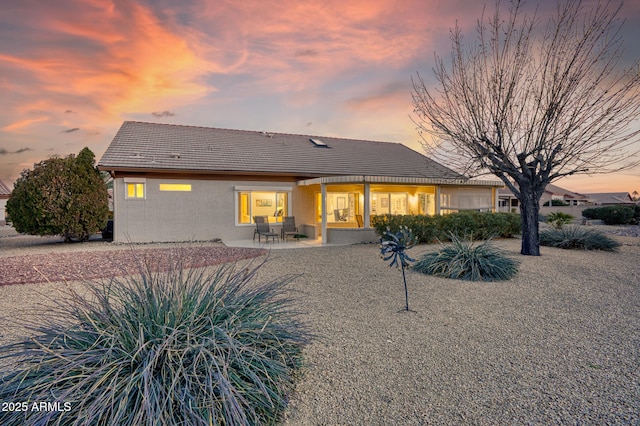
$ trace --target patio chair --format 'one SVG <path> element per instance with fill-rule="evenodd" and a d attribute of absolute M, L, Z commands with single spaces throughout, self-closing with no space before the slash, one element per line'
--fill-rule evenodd
<path fill-rule="evenodd" d="M 334 219 L 336 222 L 341 221 L 347 221 L 347 219 L 348 209 L 334 209 Z"/>
<path fill-rule="evenodd" d="M 299 234 L 298 229 L 295 225 L 295 217 L 291 216 L 285 216 L 283 219 L 281 233 L 281 239 L 286 240 L 287 236 L 294 236 Z"/>
<path fill-rule="evenodd" d="M 261 242 L 261 236 L 265 236 L 267 243 L 271 237 L 274 243 L 277 237 L 278 239 L 278 235 L 269 227 L 269 223 L 266 219 L 262 220 L 258 220 L 259 216 L 253 218 L 256 223 L 256 228 L 254 232 L 254 241 L 256 233 L 259 238 L 259 242 Z"/>
<path fill-rule="evenodd" d="M 268 216 L 264 215 L 266 216 L 255 216 L 253 217 L 254 221 L 254 223 L 268 223 Z M 254 229 L 253 240 L 255 240 L 255 237 L 258 232 L 257 227 Z"/>

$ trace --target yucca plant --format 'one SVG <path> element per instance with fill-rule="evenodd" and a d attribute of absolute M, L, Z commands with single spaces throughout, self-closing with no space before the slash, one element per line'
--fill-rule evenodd
<path fill-rule="evenodd" d="M 600 250 L 605 251 L 617 251 L 620 245 L 617 241 L 596 230 L 586 228 L 579 226 L 568 226 L 560 229 L 550 229 L 540 232 L 540 244 L 544 246 L 548 246 L 566 249 Z"/>
<path fill-rule="evenodd" d="M 452 233 L 451 238 L 452 244 L 443 244 L 441 249 L 437 252 L 424 254 L 412 267 L 413 270 L 426 274 L 455 279 L 475 281 L 490 281 L 507 280 L 513 277 L 518 271 L 518 262 L 505 256 L 502 251 L 496 247 L 488 240 L 476 245 L 471 241 L 461 239 Z"/>
<path fill-rule="evenodd" d="M 283 292 L 284 286 L 294 278 L 289 276 L 264 283 L 254 282 L 260 265 L 239 271 L 229 265 L 215 269 L 189 268 L 184 259 L 179 259 L 164 273 L 147 263 L 140 266 L 139 275 L 84 284 L 83 291 L 65 290 L 66 298 L 30 326 L 33 337 L 0 348 L 4 363 L 12 362 L 4 374 L 0 385 L 0 401 L 59 402 L 62 410 L 7 412 L 0 413 L 0 425 L 46 424 L 87 425 L 239 425 L 276 423 L 283 411 L 297 371 L 302 366 L 302 349 L 309 336 Z"/>
<path fill-rule="evenodd" d="M 560 229 L 569 224 L 574 220 L 574 216 L 559 211 L 557 212 L 552 212 L 547 215 L 547 222 L 557 229 Z"/>

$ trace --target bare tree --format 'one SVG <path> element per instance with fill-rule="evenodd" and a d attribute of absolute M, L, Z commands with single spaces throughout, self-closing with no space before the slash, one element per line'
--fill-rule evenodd
<path fill-rule="evenodd" d="M 434 73 L 438 88 L 430 88 L 419 74 L 413 81 L 414 120 L 421 134 L 425 150 L 470 177 L 490 173 L 499 177 L 520 201 L 523 233 L 521 251 L 522 255 L 539 255 L 539 201 L 547 184 L 567 175 L 599 173 L 628 168 L 638 163 L 630 151 L 640 132 L 635 121 L 640 115 L 640 67 L 637 61 L 628 69 L 622 69 L 621 6 L 614 6 L 611 2 L 599 3 L 592 9 L 586 10 L 581 0 L 567 0 L 558 4 L 554 13 L 546 20 L 541 18 L 538 11 L 527 13 L 521 0 L 511 1 L 506 20 L 501 14 L 498 0 L 495 12 L 486 22 L 483 15 L 477 24 L 477 40 L 467 46 L 458 25 L 451 32 L 452 51 L 450 64 L 437 55 Z"/>

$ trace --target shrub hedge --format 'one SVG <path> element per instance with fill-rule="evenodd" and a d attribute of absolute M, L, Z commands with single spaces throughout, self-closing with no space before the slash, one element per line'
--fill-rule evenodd
<path fill-rule="evenodd" d="M 493 213 L 469 211 L 456 213 L 442 216 L 414 215 L 384 215 L 372 216 L 371 223 L 379 235 L 383 235 L 385 231 L 397 232 L 403 227 L 410 228 L 419 243 L 431 243 L 437 240 L 450 240 L 451 235 L 476 240 L 488 239 L 492 237 L 510 238 L 521 233 L 521 223 L 520 216 L 515 213 Z"/>
<path fill-rule="evenodd" d="M 596 207 L 583 210 L 582 216 L 588 219 L 597 219 L 601 220 L 608 225 L 630 224 L 637 212 L 640 216 L 640 211 L 636 211 L 635 207 L 623 206 L 604 206 L 602 207 Z"/>

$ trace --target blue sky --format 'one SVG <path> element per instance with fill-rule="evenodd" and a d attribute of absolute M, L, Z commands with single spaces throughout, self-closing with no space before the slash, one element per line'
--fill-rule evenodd
<path fill-rule="evenodd" d="M 411 120 L 411 76 L 418 72 L 429 81 L 435 51 L 444 56 L 449 53 L 449 30 L 457 22 L 471 38 L 476 20 L 482 13 L 483 3 L 473 0 L 296 1 L 152 0 L 23 0 L 5 3 L 0 10 L 0 93 L 4 113 L 0 117 L 0 179 L 11 185 L 21 171 L 50 156 L 76 153 L 87 145 L 99 159 L 124 120 L 132 120 L 400 142 L 421 152 L 420 139 Z M 640 191 L 640 171 L 632 170 L 622 174 L 572 178 L 556 183 L 577 192 Z M 640 2 L 624 5 L 626 57 L 640 58 Z M 540 1 L 543 12 L 555 7 L 555 0 Z"/>

